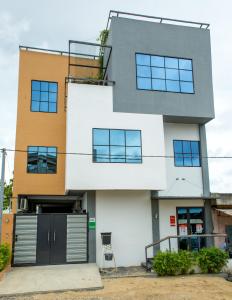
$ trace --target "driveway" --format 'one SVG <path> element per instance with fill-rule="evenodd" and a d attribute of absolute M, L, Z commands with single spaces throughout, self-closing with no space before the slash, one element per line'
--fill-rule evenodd
<path fill-rule="evenodd" d="M 31 293 L 52 292 L 72 290 L 98 289 L 103 287 L 100 274 L 98 268 L 95 264 L 67 264 L 65 265 L 35 266 L 31 267 L 21 267 L 13 268 L 5 277 L 0 283 L 0 296 L 26 294 Z"/>

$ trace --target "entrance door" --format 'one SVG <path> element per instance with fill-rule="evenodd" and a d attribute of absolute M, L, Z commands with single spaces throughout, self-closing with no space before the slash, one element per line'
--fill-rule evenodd
<path fill-rule="evenodd" d="M 184 237 L 179 239 L 179 249 L 186 250 L 190 250 L 197 251 L 205 245 L 205 239 L 203 238 L 194 237 L 190 238 L 186 238 L 183 236 L 187 235 L 196 234 L 202 234 L 205 232 L 204 227 L 204 208 L 202 207 L 182 207 L 177 209 L 178 231 L 178 235 L 180 235 Z"/>
<path fill-rule="evenodd" d="M 225 231 L 227 235 L 227 247 L 229 254 L 230 258 L 232 258 L 232 225 L 226 225 L 225 227 Z"/>
<path fill-rule="evenodd" d="M 41 265 L 48 264 L 59 264 L 66 263 L 66 250 L 67 220 L 67 215 L 63 214 L 39 214 L 38 217 L 37 245 L 37 253 L 36 262 Z"/>

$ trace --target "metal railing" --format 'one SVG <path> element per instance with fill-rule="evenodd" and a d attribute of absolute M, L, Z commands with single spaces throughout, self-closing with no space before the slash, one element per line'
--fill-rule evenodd
<path fill-rule="evenodd" d="M 66 83 L 71 83 L 88 84 L 96 85 L 107 86 L 111 86 L 115 85 L 115 81 L 105 80 L 90 78 L 83 78 L 68 76 L 70 77 L 66 77 Z"/>
<path fill-rule="evenodd" d="M 79 56 L 85 58 L 89 58 L 96 59 L 99 57 L 96 55 L 85 54 L 81 53 L 73 52 L 58 50 L 44 48 L 34 47 L 29 46 L 19 45 L 19 49 L 21 50 L 30 51 L 38 52 L 51 53 L 57 54 L 63 56 L 61 55 L 70 56 L 68 55 Z"/>
<path fill-rule="evenodd" d="M 145 247 L 145 263 L 147 271 L 148 269 L 148 249 L 152 247 L 154 248 L 154 247 L 159 245 L 163 242 L 168 240 L 169 249 L 170 253 L 172 251 L 171 246 L 171 239 L 182 239 L 196 238 L 197 236 L 199 245 L 200 245 L 200 239 L 203 238 L 209 238 L 222 237 L 226 238 L 227 236 L 227 234 L 194 234 L 190 235 L 171 235 L 157 241 L 150 244 Z"/>
<path fill-rule="evenodd" d="M 141 19 L 145 20 L 150 19 L 148 20 L 154 21 L 160 23 L 164 23 L 171 24 L 173 23 L 177 25 L 179 24 L 186 25 L 190 25 L 204 29 L 208 29 L 210 25 L 211 24 L 201 22 L 197 22 L 184 20 L 176 19 L 161 17 L 147 15 L 132 13 L 120 11 L 110 10 L 107 23 L 106 30 L 108 30 L 110 25 L 111 19 L 113 17 L 128 17 L 132 18 L 136 17 L 137 19 Z"/>

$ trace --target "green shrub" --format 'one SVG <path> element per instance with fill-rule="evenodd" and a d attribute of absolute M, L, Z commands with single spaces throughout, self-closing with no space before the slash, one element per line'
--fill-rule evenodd
<path fill-rule="evenodd" d="M 200 250 L 197 258 L 198 264 L 201 269 L 202 273 L 219 273 L 222 269 L 227 263 L 228 259 L 228 254 L 224 251 L 215 247 L 210 247 L 212 248 L 204 248 Z"/>
<path fill-rule="evenodd" d="M 3 245 L 0 245 L 0 271 L 2 271 L 8 263 L 10 259 L 10 249 L 9 245 L 5 244 L 1 244 Z"/>
<path fill-rule="evenodd" d="M 168 252 L 170 251 L 162 252 L 161 251 L 157 253 L 153 260 L 153 268 L 156 273 L 160 276 L 171 275 L 171 276 L 179 274 L 181 269 L 181 262 L 179 258 L 179 256 L 177 252 Z"/>
<path fill-rule="evenodd" d="M 180 250 L 178 253 L 178 255 L 180 262 L 181 267 L 180 268 L 180 274 L 188 274 L 194 272 L 193 267 L 196 263 L 196 255 L 195 253 L 184 250 Z"/>

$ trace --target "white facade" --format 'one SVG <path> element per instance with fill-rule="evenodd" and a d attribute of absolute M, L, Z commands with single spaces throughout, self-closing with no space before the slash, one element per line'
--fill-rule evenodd
<path fill-rule="evenodd" d="M 97 250 L 97 265 L 101 267 L 112 267 L 112 262 L 107 264 L 102 262 L 101 232 L 112 232 L 112 244 L 117 266 L 133 266 L 140 265 L 145 259 L 145 246 L 152 242 L 152 227 L 151 206 L 150 191 L 96 191 L 96 228 Z"/>
<path fill-rule="evenodd" d="M 174 163 L 174 155 L 173 140 L 185 140 L 198 141 L 200 140 L 199 133 L 199 128 L 197 124 L 186 124 L 168 123 L 164 123 L 165 148 L 166 156 L 172 156 L 172 158 L 166 158 L 167 189 L 163 191 L 159 192 L 159 196 L 172 197 L 170 196 L 179 197 L 202 197 L 203 192 L 202 179 L 202 171 L 201 167 L 176 167 Z"/>
<path fill-rule="evenodd" d="M 176 219 L 176 224 L 175 226 L 171 226 L 170 221 L 170 216 L 176 216 L 176 211 L 177 207 L 203 207 L 204 203 L 202 199 L 189 199 L 187 200 L 159 200 L 159 219 L 160 235 L 160 239 L 164 238 L 169 235 L 177 235 L 177 221 Z M 169 247 L 168 241 L 165 241 L 160 244 L 160 248 L 163 252 L 164 251 L 170 248 Z M 177 246 L 177 240 L 175 239 L 171 239 L 171 249 L 177 251 L 178 247 Z"/>
<path fill-rule="evenodd" d="M 71 190 L 162 190 L 166 188 L 166 176 L 165 159 L 158 157 L 154 158 L 148 157 L 143 158 L 143 162 L 139 164 L 113 163 L 92 163 L 92 128 L 122 129 L 134 129 L 141 130 L 142 138 L 142 154 L 145 156 L 164 156 L 164 143 L 163 120 L 162 116 L 157 115 L 126 113 L 117 113 L 113 112 L 112 86 L 101 86 L 77 84 L 68 84 L 67 122 L 66 147 L 66 152 L 77 152 L 89 155 L 66 155 L 66 176 L 65 185 L 66 191 Z"/>

